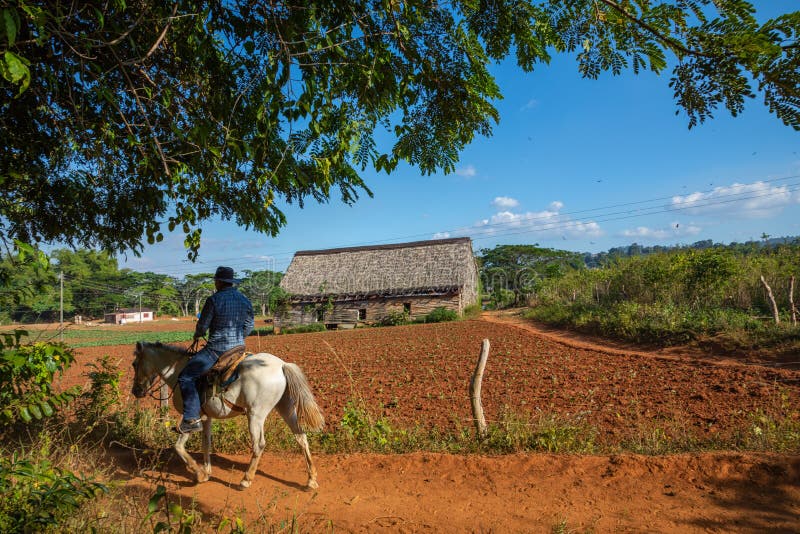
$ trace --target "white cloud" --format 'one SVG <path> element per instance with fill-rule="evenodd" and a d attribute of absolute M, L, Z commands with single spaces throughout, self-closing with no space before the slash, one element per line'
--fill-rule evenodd
<path fill-rule="evenodd" d="M 781 213 L 784 208 L 793 204 L 800 204 L 800 192 L 790 190 L 788 186 L 773 186 L 767 183 L 761 181 L 749 184 L 743 184 L 735 183 L 731 186 L 717 187 L 711 192 L 697 192 L 684 196 L 673 196 L 670 207 L 680 209 L 685 212 L 697 215 L 719 215 L 734 216 L 742 218 L 765 218 L 775 216 Z"/>
<path fill-rule="evenodd" d="M 509 209 L 502 209 L 487 219 L 483 219 L 467 229 L 463 229 L 459 232 L 476 235 L 487 236 L 501 235 L 509 233 L 530 233 L 538 239 L 558 238 L 565 239 L 580 239 L 590 237 L 598 237 L 604 234 L 599 224 L 593 221 L 576 221 L 560 212 L 564 205 L 559 200 L 551 203 L 547 209 L 541 211 L 517 213 Z"/>
<path fill-rule="evenodd" d="M 432 238 L 435 239 L 445 239 L 450 237 L 452 235 L 448 232 L 438 232 L 434 234 Z"/>
<path fill-rule="evenodd" d="M 519 206 L 519 202 L 515 199 L 510 197 L 500 196 L 495 198 L 492 202 L 492 206 L 498 209 L 508 209 L 513 208 Z"/>
<path fill-rule="evenodd" d="M 539 104 L 538 100 L 532 98 L 532 99 L 528 100 L 528 102 L 520 108 L 520 111 L 525 111 L 530 110 L 538 106 Z"/>
<path fill-rule="evenodd" d="M 470 164 L 464 167 L 456 168 L 455 173 L 456 175 L 464 177 L 472 177 L 476 176 L 477 172 L 474 166 Z"/>
<path fill-rule="evenodd" d="M 699 234 L 703 229 L 695 224 L 681 225 L 677 222 L 673 222 L 669 228 L 652 228 L 641 226 L 631 229 L 624 230 L 619 234 L 624 237 L 640 239 L 641 238 L 647 239 L 662 240 L 686 236 L 693 236 Z"/>

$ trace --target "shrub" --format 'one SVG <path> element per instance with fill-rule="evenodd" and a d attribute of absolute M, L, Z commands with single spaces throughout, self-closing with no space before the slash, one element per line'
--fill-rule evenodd
<path fill-rule="evenodd" d="M 437 307 L 426 315 L 423 320 L 424 323 L 435 323 L 453 321 L 458 319 L 458 314 L 456 311 L 442 307 Z"/>
<path fill-rule="evenodd" d="M 87 365 L 93 369 L 87 374 L 91 384 L 90 389 L 81 396 L 76 412 L 78 419 L 89 432 L 106 420 L 105 416 L 120 404 L 120 381 L 122 373 L 115 364 L 110 361 L 110 357 L 106 355 L 100 360 L 99 364 L 91 363 Z"/>
<path fill-rule="evenodd" d="M 15 331 L 14 334 L 3 334 L 4 339 L 0 344 L 0 417 L 0 424 L 11 425 L 20 421 L 27 423 L 53 415 L 59 407 L 64 406 L 73 400 L 80 392 L 80 387 L 73 387 L 57 394 L 52 391 L 51 385 L 57 373 L 62 373 L 74 360 L 73 352 L 64 345 L 47 343 L 38 343 L 26 345 L 20 344 L 20 339 L 27 334 L 23 331 Z"/>
<path fill-rule="evenodd" d="M 13 458 L 10 462 L 0 458 L 0 492 L 3 496 L 0 506 L 0 532 L 37 532 L 50 528 L 57 527 L 74 513 L 79 510 L 83 502 L 108 492 L 106 486 L 88 479 L 81 478 L 68 471 L 55 467 L 47 460 L 35 462 Z"/>
<path fill-rule="evenodd" d="M 404 325 L 409 323 L 409 316 L 407 312 L 403 311 L 392 311 L 382 318 L 377 324 L 379 326 L 395 326 Z"/>

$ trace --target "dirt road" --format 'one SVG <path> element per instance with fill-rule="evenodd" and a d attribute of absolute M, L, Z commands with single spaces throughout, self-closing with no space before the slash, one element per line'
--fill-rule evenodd
<path fill-rule="evenodd" d="M 275 531 L 294 522 L 300 532 L 551 532 L 562 526 L 567 527 L 559 532 L 653 532 L 676 533 L 699 532 L 797 532 L 800 515 L 800 457 L 751 454 L 711 454 L 650 457 L 629 455 L 607 456 L 583 456 L 522 454 L 493 457 L 418 453 L 402 455 L 318 455 L 320 489 L 314 492 L 304 491 L 305 469 L 299 454 L 262 456 L 259 473 L 250 489 L 241 491 L 237 485 L 246 466 L 246 457 L 214 455 L 212 480 L 198 487 L 190 483 L 178 462 L 169 463 L 166 481 L 162 472 L 146 472 L 135 476 L 124 468 L 126 452 L 119 452 L 121 478 L 133 477 L 126 490 L 146 497 L 158 483 L 166 483 L 173 498 L 180 497 L 186 505 L 193 500 L 212 526 L 218 517 L 245 517 L 254 531 Z"/>

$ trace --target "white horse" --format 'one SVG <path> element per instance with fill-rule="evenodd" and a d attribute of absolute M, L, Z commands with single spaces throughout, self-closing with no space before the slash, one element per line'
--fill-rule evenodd
<path fill-rule="evenodd" d="M 272 354 L 261 353 L 248 356 L 238 367 L 239 377 L 222 392 L 208 399 L 202 406 L 203 417 L 203 446 L 204 464 L 201 468 L 187 452 L 185 446 L 190 434 L 180 434 L 174 448 L 190 471 L 194 473 L 198 483 L 208 481 L 210 474 L 211 420 L 228 418 L 243 415 L 247 415 L 252 443 L 252 457 L 241 484 L 244 489 L 250 486 L 256 472 L 261 455 L 266 445 L 264 435 L 264 423 L 267 416 L 275 406 L 292 431 L 305 456 L 308 475 L 307 487 L 311 489 L 318 488 L 316 473 L 305 432 L 322 430 L 324 419 L 303 372 L 296 364 L 285 362 Z M 183 348 L 157 343 L 137 342 L 133 362 L 135 374 L 132 392 L 138 399 L 155 392 L 159 385 L 158 377 L 173 390 L 173 406 L 182 413 L 182 398 L 176 385 L 178 377 L 191 355 Z"/>

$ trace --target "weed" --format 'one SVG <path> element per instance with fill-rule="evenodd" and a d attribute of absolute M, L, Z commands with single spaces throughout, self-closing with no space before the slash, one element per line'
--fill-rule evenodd
<path fill-rule="evenodd" d="M 750 415 L 750 424 L 746 431 L 739 436 L 742 447 L 747 450 L 778 452 L 794 452 L 800 449 L 800 420 L 790 417 L 778 419 L 768 415 L 762 410 L 758 410 Z"/>
<path fill-rule="evenodd" d="M 484 446 L 490 450 L 498 452 L 541 451 L 556 453 L 592 453 L 596 451 L 596 430 L 582 421 L 577 417 L 573 420 L 568 420 L 551 413 L 541 413 L 535 418 L 528 413 L 518 413 L 505 408 L 498 422 L 489 426 Z"/>

